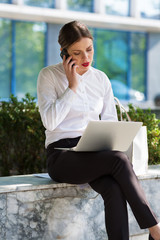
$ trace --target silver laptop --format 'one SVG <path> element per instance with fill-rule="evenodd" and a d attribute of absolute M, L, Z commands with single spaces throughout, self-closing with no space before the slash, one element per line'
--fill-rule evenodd
<path fill-rule="evenodd" d="M 110 150 L 127 151 L 133 140 L 136 135 L 140 129 L 143 123 L 141 122 L 128 122 L 124 121 L 112 122 L 104 121 L 100 120 L 102 121 L 90 121 L 87 126 L 81 138 L 76 146 L 72 148 L 57 148 L 55 149 L 65 150 L 69 150 L 78 152 L 81 151 L 95 151 Z"/>

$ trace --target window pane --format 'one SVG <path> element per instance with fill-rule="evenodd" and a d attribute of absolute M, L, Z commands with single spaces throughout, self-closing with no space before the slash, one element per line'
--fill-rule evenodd
<path fill-rule="evenodd" d="M 131 68 L 132 88 L 137 90 L 143 93 L 145 93 L 145 61 L 146 43 L 146 34 L 142 33 L 132 33 L 131 36 Z"/>
<path fill-rule="evenodd" d="M 10 87 L 11 69 L 11 22 L 8 20 L 0 19 L 0 56 L 1 54 L 0 61 L 0 98 L 8 98 L 10 94 Z"/>
<path fill-rule="evenodd" d="M 108 14 L 112 15 L 127 16 L 129 15 L 129 0 L 104 0 L 105 2 L 105 12 Z"/>
<path fill-rule="evenodd" d="M 96 47 L 97 57 L 96 61 L 97 65 L 97 68 L 103 71 L 108 75 L 110 79 L 115 79 L 120 80 L 125 83 L 126 83 L 127 79 L 127 34 L 122 32 L 111 31 L 101 30 L 97 30 L 97 43 Z"/>
<path fill-rule="evenodd" d="M 142 33 L 133 33 L 114 31 L 104 30 L 100 30 L 96 29 L 94 33 L 95 45 L 95 66 L 99 69 L 106 73 L 111 81 L 112 86 L 114 95 L 120 99 L 126 100 L 133 99 L 139 101 L 144 99 L 145 87 L 145 67 L 146 67 L 145 63 L 146 41 L 146 35 Z"/>
<path fill-rule="evenodd" d="M 40 7 L 53 8 L 55 5 L 55 0 L 23 0 L 24 4 L 27 5 Z"/>
<path fill-rule="evenodd" d="M 145 5 L 143 1 L 137 1 L 138 6 L 140 13 L 141 17 L 144 18 L 160 19 L 160 0 L 145 0 Z"/>
<path fill-rule="evenodd" d="M 10 0 L 0 0 L 0 3 L 10 3 Z"/>
<path fill-rule="evenodd" d="M 17 22 L 16 25 L 16 80 L 16 94 L 19 98 L 23 97 L 28 91 L 31 95 L 36 96 L 36 91 L 37 75 L 41 68 L 44 67 L 44 52 L 45 30 L 45 25 L 42 23 L 33 23 Z"/>
<path fill-rule="evenodd" d="M 96 33 L 97 38 L 96 53 L 97 56 L 96 61 L 96 67 L 106 73 L 111 81 L 113 89 L 114 95 L 120 99 L 128 99 L 128 89 L 126 85 L 127 85 L 127 34 L 128 33 L 115 31 L 97 30 L 97 35 Z"/>
<path fill-rule="evenodd" d="M 68 9 L 76 11 L 91 12 L 93 12 L 93 0 L 67 0 L 67 3 Z"/>

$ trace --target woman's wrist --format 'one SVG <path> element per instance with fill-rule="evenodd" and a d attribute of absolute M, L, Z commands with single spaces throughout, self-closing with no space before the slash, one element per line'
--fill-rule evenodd
<path fill-rule="evenodd" d="M 76 93 L 77 87 L 75 86 L 69 86 L 70 89 Z"/>

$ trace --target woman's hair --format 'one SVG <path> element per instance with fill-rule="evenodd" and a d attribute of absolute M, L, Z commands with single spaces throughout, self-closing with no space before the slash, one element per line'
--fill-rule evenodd
<path fill-rule="evenodd" d="M 58 41 L 62 49 L 66 48 L 66 49 L 75 42 L 79 41 L 80 39 L 84 37 L 89 38 L 93 40 L 93 36 L 92 35 L 88 29 L 87 26 L 80 22 L 76 21 L 72 21 L 64 25 L 61 29 L 59 33 Z"/>

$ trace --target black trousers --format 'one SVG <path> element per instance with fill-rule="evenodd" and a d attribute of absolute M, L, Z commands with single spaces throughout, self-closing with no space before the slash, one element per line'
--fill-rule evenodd
<path fill-rule="evenodd" d="M 110 240 L 129 240 L 128 218 L 126 202 L 128 202 L 141 229 L 152 227 L 158 223 L 146 199 L 145 195 L 133 170 L 132 165 L 124 153 L 117 151 L 84 152 L 65 151 L 53 149 L 56 147 L 75 147 L 81 137 L 68 139 L 63 139 L 49 145 L 47 149 L 47 159 L 48 173 L 54 181 L 75 184 L 80 184 L 89 183 L 92 188 L 101 195 L 104 201 L 105 211 L 105 219 L 106 229 L 109 239 Z"/>

